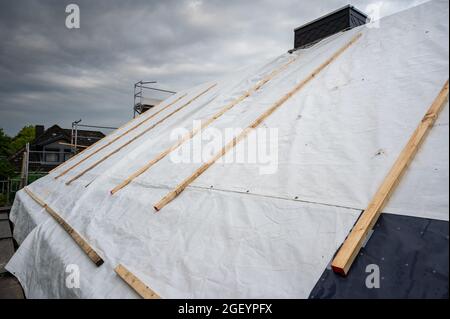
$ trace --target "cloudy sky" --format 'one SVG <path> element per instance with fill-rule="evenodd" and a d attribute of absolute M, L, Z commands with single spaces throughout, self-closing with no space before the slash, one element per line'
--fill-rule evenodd
<path fill-rule="evenodd" d="M 133 83 L 142 80 L 158 80 L 158 87 L 178 91 L 223 75 L 235 69 L 261 62 L 285 52 L 293 46 L 293 29 L 298 26 L 349 3 L 349 0 L 225 0 L 162 0 L 158 1 L 122 0 L 1 0 L 0 5 L 0 125 L 8 134 L 13 135 L 24 125 L 43 124 L 47 127 L 54 124 L 69 128 L 72 121 L 82 118 L 85 124 L 117 126 L 129 120 L 132 115 Z M 382 3 L 380 15 L 385 16 L 418 4 L 425 0 L 353 0 L 352 4 L 364 12 L 370 3 Z M 80 29 L 67 29 L 65 7 L 71 3 L 78 4 L 81 12 Z"/>

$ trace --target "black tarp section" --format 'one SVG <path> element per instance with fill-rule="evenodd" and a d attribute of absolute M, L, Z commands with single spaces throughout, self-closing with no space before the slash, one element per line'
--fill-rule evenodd
<path fill-rule="evenodd" d="M 310 294 L 310 299 L 325 298 L 417 298 L 449 298 L 448 286 L 449 280 L 449 222 L 429 219 L 388 214 L 382 214 L 379 219 L 370 238 L 359 254 L 346 278 L 336 274 L 330 269 L 326 269 Z M 370 264 L 378 265 L 380 273 L 380 287 L 368 289 L 366 285 L 366 278 L 372 273 L 366 272 L 366 267 Z"/>

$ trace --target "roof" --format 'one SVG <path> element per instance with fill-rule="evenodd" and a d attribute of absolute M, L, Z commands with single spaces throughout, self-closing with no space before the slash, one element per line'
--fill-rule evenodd
<path fill-rule="evenodd" d="M 153 98 L 145 97 L 144 96 L 142 104 L 154 106 L 159 104 L 162 100 L 162 99 Z"/>
<path fill-rule="evenodd" d="M 448 299 L 449 294 L 447 282 L 449 265 L 448 252 L 448 222 L 440 220 L 388 214 L 383 214 L 377 223 L 375 229 L 366 245 L 361 251 L 349 275 L 345 278 L 334 274 L 332 270 L 327 268 L 317 282 L 309 297 L 315 299 L 333 298 L 338 299 L 373 299 L 377 298 L 390 299 Z M 369 274 L 367 265 L 377 265 L 380 274 L 378 288 L 369 290 L 364 283 Z M 374 271 L 369 268 L 370 273 Z"/>
<path fill-rule="evenodd" d="M 101 142 L 29 186 L 30 191 L 37 195 L 75 229 L 104 262 L 99 268 L 55 221 L 24 190 L 17 194 L 10 216 L 15 225 L 15 238 L 22 245 L 5 268 L 19 276 L 28 298 L 137 298 L 137 294 L 113 273 L 116 266 L 123 265 L 162 298 L 308 298 L 338 249 L 369 202 L 420 121 L 448 78 L 448 17 L 449 1 L 432 1 L 380 20 L 380 28 L 360 27 L 334 35 L 308 48 L 281 55 L 261 65 L 244 69 L 217 80 L 179 92 L 109 135 Z M 448 102 L 385 208 L 382 214 L 441 221 L 449 225 L 449 132 Z M 222 144 L 235 140 L 236 132 L 229 133 L 228 128 L 247 128 L 263 114 L 271 114 L 258 125 L 257 138 L 271 137 L 254 161 L 231 158 L 230 153 L 203 171 L 198 171 L 220 147 L 211 143 L 211 136 L 222 136 Z M 67 289 L 63 278 L 48 270 L 49 264 L 58 269 L 70 264 L 77 264 L 82 274 L 80 289 Z M 190 132 L 198 119 L 210 119 L 224 110 L 226 111 L 191 142 L 161 157 L 181 137 Z M 426 274 L 448 284 L 448 268 L 442 272 Z M 163 198 L 173 199 L 156 213 L 154 206 Z M 254 136 L 241 140 L 236 149 L 244 148 Z M 187 187 L 175 197 L 168 196 L 187 183 Z M 126 180 L 126 185 L 115 194 L 110 192 Z M 198 144 L 204 148 L 201 153 L 192 151 Z M 239 101 L 232 108 L 226 109 L 232 101 Z M 434 264 L 436 271 L 445 268 Z M 441 259 L 429 259 L 432 264 Z"/>
<path fill-rule="evenodd" d="M 89 146 L 95 143 L 105 137 L 105 136 L 106 135 L 99 131 L 86 130 L 82 130 L 78 129 L 77 132 L 77 143 L 78 145 Z M 71 129 L 64 129 L 65 133 L 70 137 L 72 133 L 71 134 Z"/>
<path fill-rule="evenodd" d="M 60 140 L 64 140 L 70 142 L 72 133 L 71 129 L 63 129 L 57 125 L 54 125 L 49 128 L 45 130 L 43 134 L 37 137 L 30 145 L 34 145 L 43 146 Z M 78 130 L 78 144 L 88 146 L 94 143 L 105 136 L 102 132 L 98 131 L 84 130 Z"/>
<path fill-rule="evenodd" d="M 35 140 L 30 143 L 32 145 L 36 145 L 40 146 L 44 145 L 49 144 L 62 139 L 68 141 L 70 141 L 70 134 L 66 134 L 68 133 L 57 125 L 53 125 L 44 131 L 44 133 L 39 136 L 36 137 Z"/>
<path fill-rule="evenodd" d="M 78 129 L 78 134 L 84 138 L 93 138 L 100 139 L 106 136 L 105 135 L 105 134 L 99 131 L 86 130 L 82 130 Z M 64 129 L 64 132 L 68 135 L 70 136 L 72 131 L 71 129 Z"/>
<path fill-rule="evenodd" d="M 53 125 L 44 131 L 44 133 L 36 137 L 30 144 L 32 148 L 36 146 L 40 147 L 60 141 L 64 141 L 71 144 L 71 129 L 63 129 L 57 125 Z M 78 130 L 77 145 L 89 146 L 106 136 L 102 132 L 96 131 L 82 130 Z M 9 157 L 10 160 L 14 160 L 25 151 L 25 147 L 23 147 Z"/>

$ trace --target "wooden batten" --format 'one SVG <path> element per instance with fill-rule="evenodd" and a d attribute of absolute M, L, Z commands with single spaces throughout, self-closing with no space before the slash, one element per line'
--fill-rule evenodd
<path fill-rule="evenodd" d="M 111 194 L 114 194 L 126 186 L 139 176 L 148 170 L 152 166 L 186 142 L 192 139 L 195 135 L 203 130 L 228 111 L 260 89 L 274 77 L 285 69 L 299 58 L 299 55 L 272 72 L 239 97 L 226 105 L 214 115 L 206 120 L 201 121 L 201 125 L 199 128 L 195 128 L 176 143 L 162 152 L 124 180 L 124 181 L 111 190 Z"/>
<path fill-rule="evenodd" d="M 27 194 L 50 214 L 58 224 L 60 224 L 63 228 L 72 238 L 94 263 L 97 266 L 101 266 L 104 262 L 97 252 L 93 249 L 81 235 L 75 230 L 55 211 L 50 207 L 40 198 L 35 194 L 27 187 L 23 188 Z"/>
<path fill-rule="evenodd" d="M 428 132 L 433 125 L 448 98 L 449 90 L 449 82 L 447 81 L 415 130 L 394 164 L 377 191 L 366 209 L 362 214 L 334 258 L 331 265 L 334 272 L 343 275 L 347 275 L 352 264 L 360 250 L 363 243 L 369 232 L 374 226 L 380 215 L 382 210 L 409 164 L 413 159 Z"/>
<path fill-rule="evenodd" d="M 68 173 L 70 171 L 75 168 L 88 159 L 99 152 L 112 144 L 129 133 L 136 129 L 166 109 L 175 104 L 180 100 L 186 96 L 186 94 L 179 97 L 172 102 L 162 108 L 145 119 L 111 140 L 104 145 L 88 155 L 70 167 L 66 169 L 54 178 L 57 179 Z M 118 130 L 128 124 L 129 122 L 118 129 Z M 70 159 L 74 158 L 81 154 L 80 153 Z M 93 146 L 99 142 L 98 141 L 92 145 Z M 91 148 L 91 147 L 88 148 L 83 151 Z M 146 113 L 140 114 L 142 115 Z M 62 165 L 66 163 L 60 164 Z"/>
<path fill-rule="evenodd" d="M 122 265 L 120 263 L 115 269 L 115 271 L 119 276 L 123 280 L 144 299 L 160 299 L 160 296 L 157 294 L 137 277 Z"/>
<path fill-rule="evenodd" d="M 178 112 L 183 109 L 194 101 L 217 85 L 218 84 L 213 84 L 205 90 L 184 104 L 167 115 L 134 137 L 114 150 L 103 157 L 66 182 L 66 185 L 70 185 L 71 183 L 79 178 L 112 156 L 117 153 L 130 144 L 163 122 L 174 114 Z"/>
<path fill-rule="evenodd" d="M 299 92 L 303 87 L 313 79 L 347 49 L 363 36 L 359 32 L 345 45 L 336 52 L 328 59 L 317 68 L 308 76 L 298 84 L 263 113 L 249 126 L 226 145 L 215 155 L 212 158 L 179 184 L 170 192 L 154 205 L 154 208 L 157 212 L 174 199 L 190 184 L 196 179 L 219 159 L 226 154 L 229 150 L 233 148 L 242 140 L 247 137 L 250 132 L 257 127 L 267 118 L 289 99 L 295 94 Z"/>

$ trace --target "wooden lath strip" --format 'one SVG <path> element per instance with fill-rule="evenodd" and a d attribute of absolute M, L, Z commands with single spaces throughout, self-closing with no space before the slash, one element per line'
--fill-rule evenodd
<path fill-rule="evenodd" d="M 116 137 L 104 145 L 88 155 L 74 165 L 66 169 L 54 178 L 57 179 L 66 174 L 70 171 L 75 168 L 79 165 L 99 152 L 112 144 L 129 133 L 142 125 L 154 117 L 173 105 L 186 96 L 186 94 L 183 94 L 172 102 L 162 108 L 156 112 L 154 113 L 144 120 L 138 123 L 132 127 Z"/>
<path fill-rule="evenodd" d="M 67 165 L 70 162 L 77 158 L 83 154 L 88 150 L 94 147 L 99 143 L 103 141 L 103 139 L 100 139 L 90 146 L 77 154 L 66 161 L 62 163 L 53 169 L 49 171 L 49 174 L 58 169 L 62 167 Z M 125 123 L 111 133 L 112 134 L 119 131 L 128 125 L 132 122 L 144 116 L 144 114 L 148 116 L 148 112 L 146 112 L 140 114 L 136 117 Z M 173 102 L 169 104 L 172 105 L 178 101 L 179 101 L 178 97 L 177 100 Z M 187 95 L 185 94 L 183 95 L 182 95 L 180 99 Z M 149 116 L 151 117 L 156 116 L 153 114 Z M 161 102 L 157 104 L 159 105 L 163 102 Z M 158 114 L 161 111 L 157 111 Z"/>
<path fill-rule="evenodd" d="M 104 261 L 79 233 L 75 230 L 55 211 L 50 207 L 41 199 L 30 190 L 29 188 L 25 187 L 24 189 L 27 194 L 48 212 L 55 220 L 59 224 L 63 227 L 63 228 L 72 238 L 94 263 L 97 267 L 98 266 L 102 265 Z"/>
<path fill-rule="evenodd" d="M 362 34 L 359 33 L 351 40 L 317 68 L 307 77 L 262 114 L 249 126 L 245 129 L 242 132 L 226 145 L 214 156 L 191 175 L 183 181 L 157 203 L 154 206 L 155 210 L 158 211 L 174 199 L 190 184 L 211 166 L 220 158 L 247 136 L 250 132 L 258 126 L 268 117 L 291 97 L 298 92 L 308 83 L 313 79 L 324 69 L 329 65 L 348 48 L 360 38 Z"/>
<path fill-rule="evenodd" d="M 125 143 L 108 154 L 85 169 L 67 182 L 66 181 L 66 185 L 68 185 L 82 176 L 86 173 L 94 168 L 127 146 L 151 130 L 155 127 L 163 122 L 174 114 L 183 109 L 194 101 L 201 96 L 217 85 L 218 84 L 214 84 L 209 87 L 193 98 L 161 119 L 137 135 Z"/>
<path fill-rule="evenodd" d="M 399 156 L 377 191 L 366 209 L 361 215 L 357 222 L 339 250 L 332 262 L 332 267 L 333 271 L 345 276 L 348 272 L 352 264 L 359 252 L 363 243 L 369 232 L 373 228 L 390 196 L 393 192 L 405 170 L 414 157 L 425 138 L 428 132 L 433 125 L 448 98 L 449 90 L 449 83 L 448 79 L 441 91 L 426 113 Z"/>
<path fill-rule="evenodd" d="M 64 162 L 60 164 L 56 167 L 51 170 L 50 170 L 48 174 L 50 174 L 62 167 L 68 164 L 76 159 L 86 152 L 88 150 L 95 147 L 96 145 L 102 141 L 103 141 L 103 139 L 99 139 L 101 140 L 98 140 L 94 143 L 80 152 L 70 158 Z"/>
<path fill-rule="evenodd" d="M 114 194 L 126 186 L 139 176 L 148 170 L 152 166 L 186 142 L 190 140 L 199 132 L 200 132 L 228 111 L 251 95 L 256 92 L 274 77 L 283 71 L 291 64 L 299 58 L 299 56 L 297 56 L 272 72 L 239 97 L 226 105 L 214 115 L 205 121 L 201 120 L 201 126 L 193 129 L 185 136 L 173 145 L 166 149 L 135 172 L 128 177 L 121 183 L 111 190 L 111 194 Z"/>
<path fill-rule="evenodd" d="M 150 288 L 146 285 L 137 277 L 122 265 L 120 263 L 114 270 L 120 277 L 122 279 L 142 297 L 142 298 L 147 299 L 160 299 L 160 296 L 157 294 Z"/>

